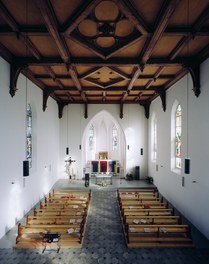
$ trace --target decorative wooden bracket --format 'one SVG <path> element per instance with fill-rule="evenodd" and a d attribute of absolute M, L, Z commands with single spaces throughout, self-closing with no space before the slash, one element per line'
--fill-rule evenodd
<path fill-rule="evenodd" d="M 166 111 L 166 91 L 164 89 L 160 89 L 157 91 L 161 99 L 162 103 L 162 107 L 164 112 Z"/>
<path fill-rule="evenodd" d="M 191 75 L 193 82 L 193 90 L 196 97 L 199 97 L 201 91 L 200 90 L 200 65 L 197 66 L 189 67 L 188 68 L 188 69 Z"/>
<path fill-rule="evenodd" d="M 53 94 L 54 89 L 52 88 L 48 88 L 46 87 L 43 91 L 43 111 L 45 112 L 47 106 L 47 102 L 48 98 L 49 97 L 52 92 Z"/>
<path fill-rule="evenodd" d="M 149 119 L 150 109 L 151 102 L 149 101 L 144 102 L 146 103 L 140 103 L 140 106 L 141 104 L 144 108 L 145 112 L 145 116 L 148 120 Z"/>
<path fill-rule="evenodd" d="M 123 103 L 120 103 L 120 119 L 124 118 L 123 117 Z"/>
<path fill-rule="evenodd" d="M 58 115 L 59 119 L 61 119 L 63 115 L 63 112 L 64 106 L 67 104 L 62 102 L 57 101 L 58 107 Z"/>
<path fill-rule="evenodd" d="M 88 117 L 88 104 L 86 102 L 85 104 L 84 117 L 86 120 Z"/>
<path fill-rule="evenodd" d="M 15 63 L 11 63 L 10 70 L 10 94 L 12 98 L 15 94 L 17 90 L 17 80 L 21 71 L 22 70 L 24 66 L 22 65 L 17 64 Z"/>

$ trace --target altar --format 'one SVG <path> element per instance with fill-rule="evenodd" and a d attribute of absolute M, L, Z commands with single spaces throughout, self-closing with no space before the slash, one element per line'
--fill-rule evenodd
<path fill-rule="evenodd" d="M 96 177 L 96 182 L 94 183 L 99 184 L 100 184 L 104 182 L 106 182 L 106 180 L 109 180 L 109 184 L 113 185 L 112 184 L 112 179 L 113 175 L 112 174 L 102 173 L 98 173 L 97 175 L 96 173 L 95 179 Z"/>
<path fill-rule="evenodd" d="M 111 173 L 114 174 L 118 173 L 118 167 L 119 169 L 118 161 L 114 160 L 92 160 L 91 163 L 91 172 L 92 174 L 103 173 L 107 174 Z"/>

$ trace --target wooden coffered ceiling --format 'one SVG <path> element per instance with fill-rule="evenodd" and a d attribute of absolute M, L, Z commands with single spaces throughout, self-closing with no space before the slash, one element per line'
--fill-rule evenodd
<path fill-rule="evenodd" d="M 69 104 L 85 104 L 85 118 L 88 114 L 88 104 L 118 104 L 120 109 L 120 117 L 123 118 L 123 104 L 138 104 L 144 106 L 146 118 L 149 118 L 149 108 L 151 103 L 157 96 L 161 97 L 163 110 L 166 110 L 166 90 L 190 71 L 192 77 L 195 95 L 199 97 L 200 91 L 199 68 L 201 63 L 209 57 L 209 0 L 99 0 L 0 0 L 0 55 L 11 63 L 10 93 L 13 97 L 16 92 L 16 84 L 20 71 L 43 90 L 43 111 L 46 107 L 49 95 L 58 103 L 59 115 L 61 119 L 63 107 Z"/>

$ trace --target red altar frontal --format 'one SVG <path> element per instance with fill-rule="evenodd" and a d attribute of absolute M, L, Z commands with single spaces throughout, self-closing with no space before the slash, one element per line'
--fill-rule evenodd
<path fill-rule="evenodd" d="M 114 160 L 92 160 L 91 163 L 91 173 L 118 173 L 119 168 L 118 161 Z"/>

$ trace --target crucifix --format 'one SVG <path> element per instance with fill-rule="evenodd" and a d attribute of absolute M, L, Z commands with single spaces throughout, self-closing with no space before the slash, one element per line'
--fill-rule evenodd
<path fill-rule="evenodd" d="M 69 159 L 65 160 L 66 164 L 66 172 L 69 177 L 69 179 L 72 179 L 73 174 L 73 170 L 71 175 L 71 164 L 74 162 L 76 162 L 76 160 L 72 160 L 72 159 L 70 156 Z"/>

